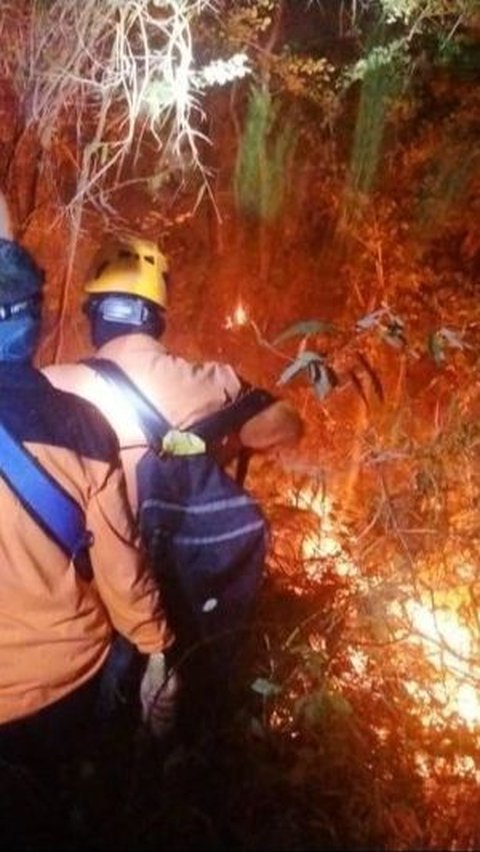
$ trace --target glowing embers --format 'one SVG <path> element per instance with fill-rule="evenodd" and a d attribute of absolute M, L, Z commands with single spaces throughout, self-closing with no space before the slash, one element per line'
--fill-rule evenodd
<path fill-rule="evenodd" d="M 243 326 L 247 324 L 249 320 L 248 314 L 244 306 L 241 302 L 238 302 L 232 314 L 228 315 L 225 322 L 225 328 L 230 329 Z"/>
<path fill-rule="evenodd" d="M 332 569 L 340 576 L 358 577 L 358 569 L 349 556 L 341 539 L 345 540 L 345 531 L 336 518 L 332 501 L 318 489 L 307 487 L 296 493 L 291 493 L 290 498 L 296 507 L 314 514 L 319 520 L 317 530 L 306 534 L 302 541 L 301 552 L 306 574 L 311 579 L 320 579 L 323 572 L 327 566 Z"/>

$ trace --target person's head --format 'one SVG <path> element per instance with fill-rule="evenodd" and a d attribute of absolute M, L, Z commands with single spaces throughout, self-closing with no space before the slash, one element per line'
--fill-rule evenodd
<path fill-rule="evenodd" d="M 156 338 L 160 337 L 165 327 L 165 313 L 167 301 L 167 280 L 168 262 L 155 243 L 139 238 L 128 237 L 108 244 L 103 248 L 94 261 L 92 274 L 84 287 L 87 296 L 84 309 L 90 321 L 90 327 L 93 345 L 97 347 L 120 335 L 139 333 L 148 334 Z"/>
<path fill-rule="evenodd" d="M 29 362 L 33 357 L 40 332 L 41 310 L 41 296 L 44 279 L 44 273 L 35 263 L 27 251 L 12 239 L 0 238 L 0 361 L 23 363 Z"/>

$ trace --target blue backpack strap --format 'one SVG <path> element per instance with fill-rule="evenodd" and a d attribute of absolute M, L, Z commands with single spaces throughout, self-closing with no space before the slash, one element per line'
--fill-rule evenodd
<path fill-rule="evenodd" d="M 0 474 L 17 496 L 21 503 L 39 525 L 61 548 L 69 558 L 73 560 L 76 569 L 83 580 L 91 580 L 93 575 L 88 552 L 88 548 L 92 541 L 91 533 L 87 532 L 85 516 L 81 508 L 71 496 L 60 486 L 15 437 L 0 423 Z"/>
<path fill-rule="evenodd" d="M 170 423 L 163 416 L 122 369 L 114 362 L 108 359 L 98 358 L 82 359 L 82 362 L 96 371 L 118 388 L 130 404 L 136 416 L 138 424 L 144 433 L 150 446 L 155 450 L 160 450 L 162 440 L 172 427 Z"/>

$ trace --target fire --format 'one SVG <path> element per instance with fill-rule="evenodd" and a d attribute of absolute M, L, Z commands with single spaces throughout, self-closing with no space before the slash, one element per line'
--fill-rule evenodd
<path fill-rule="evenodd" d="M 428 657 L 438 669 L 446 668 L 459 671 L 459 673 L 468 674 L 468 664 L 465 659 L 470 657 L 472 648 L 472 638 L 466 626 L 462 625 L 453 611 L 445 608 L 439 608 L 434 610 L 416 602 L 407 602 L 406 609 L 414 628 L 422 639 Z"/>
<path fill-rule="evenodd" d="M 401 605 L 400 596 L 386 605 L 387 621 L 391 621 L 392 637 L 396 634 L 395 624 L 402 623 L 401 642 L 397 646 L 401 654 L 401 647 L 416 647 L 430 666 L 430 673 L 424 681 L 409 679 L 404 681 L 405 690 L 414 698 L 422 724 L 426 727 L 445 724 L 452 717 L 462 721 L 472 731 L 480 730 L 480 679 L 478 675 L 478 651 L 476 638 L 463 616 L 466 600 L 464 592 L 458 588 L 447 592 L 431 594 L 422 598 L 412 598 Z M 326 565 L 340 576 L 351 579 L 356 591 L 369 597 L 372 591 L 371 580 L 363 576 L 342 543 L 345 539 L 345 534 L 332 502 L 321 488 L 311 486 L 289 494 L 289 499 L 296 507 L 313 513 L 318 520 L 317 528 L 303 537 L 301 548 L 305 572 L 312 579 L 321 582 Z M 367 677 L 367 654 L 355 648 L 353 642 L 349 652 L 353 676 Z M 399 586 L 399 594 L 406 589 Z"/>
<path fill-rule="evenodd" d="M 319 518 L 319 525 L 318 532 L 307 534 L 303 540 L 301 549 L 302 557 L 305 562 L 307 575 L 313 579 L 320 578 L 322 570 L 322 561 L 329 559 L 333 563 L 336 571 L 340 576 L 354 576 L 358 575 L 358 569 L 349 557 L 339 539 L 340 531 L 338 523 L 335 519 L 332 501 L 327 496 L 314 489 L 304 488 L 297 494 L 292 494 L 290 499 L 300 508 L 304 508 L 314 513 Z"/>
<path fill-rule="evenodd" d="M 409 626 L 409 635 L 402 642 L 418 647 L 424 659 L 433 666 L 427 683 L 408 679 L 404 685 L 409 694 L 418 701 L 418 708 L 424 726 L 438 725 L 454 715 L 472 730 L 480 729 L 480 685 L 476 639 L 461 615 L 464 598 L 454 590 L 441 598 L 412 599 L 401 605 L 397 600 L 387 605 L 387 613 L 392 619 L 392 633 L 394 623 L 400 616 L 405 633 L 405 621 Z M 296 492 L 291 492 L 289 498 L 292 503 L 313 513 L 318 517 L 318 529 L 302 538 L 301 551 L 307 576 L 320 582 L 326 562 L 341 576 L 351 578 L 357 591 L 369 593 L 369 578 L 363 578 L 359 569 L 343 546 L 344 534 L 333 503 L 320 488 L 308 487 Z M 353 670 L 357 674 L 366 676 L 367 658 L 365 654 L 352 647 L 349 652 Z"/>
<path fill-rule="evenodd" d="M 476 727 L 480 721 L 480 704 L 478 692 L 472 684 L 464 683 L 459 686 L 457 697 L 457 709 L 459 714 L 470 727 Z"/>
<path fill-rule="evenodd" d="M 414 633 L 410 641 L 421 646 L 426 658 L 439 673 L 439 678 L 431 691 L 443 706 L 445 714 L 456 713 L 471 729 L 480 725 L 480 696 L 475 684 L 477 664 L 472 655 L 474 642 L 471 632 L 466 625 L 462 623 L 454 609 L 444 607 L 436 609 L 417 602 L 408 602 L 406 608 Z M 410 692 L 415 695 L 419 688 L 410 682 Z"/>
<path fill-rule="evenodd" d="M 225 328 L 230 329 L 236 327 L 243 326 L 247 324 L 249 320 L 248 314 L 245 308 L 241 302 L 238 302 L 232 314 L 227 316 L 225 324 Z"/>

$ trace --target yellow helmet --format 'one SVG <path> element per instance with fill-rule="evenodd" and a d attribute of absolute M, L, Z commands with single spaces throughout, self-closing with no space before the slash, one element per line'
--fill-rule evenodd
<path fill-rule="evenodd" d="M 162 308 L 166 308 L 167 300 L 166 278 L 168 270 L 168 262 L 155 243 L 139 238 L 128 237 L 123 240 L 110 243 L 97 255 L 94 264 L 94 273 L 84 287 L 85 292 L 92 295 L 111 294 L 125 294 L 146 299 Z"/>

